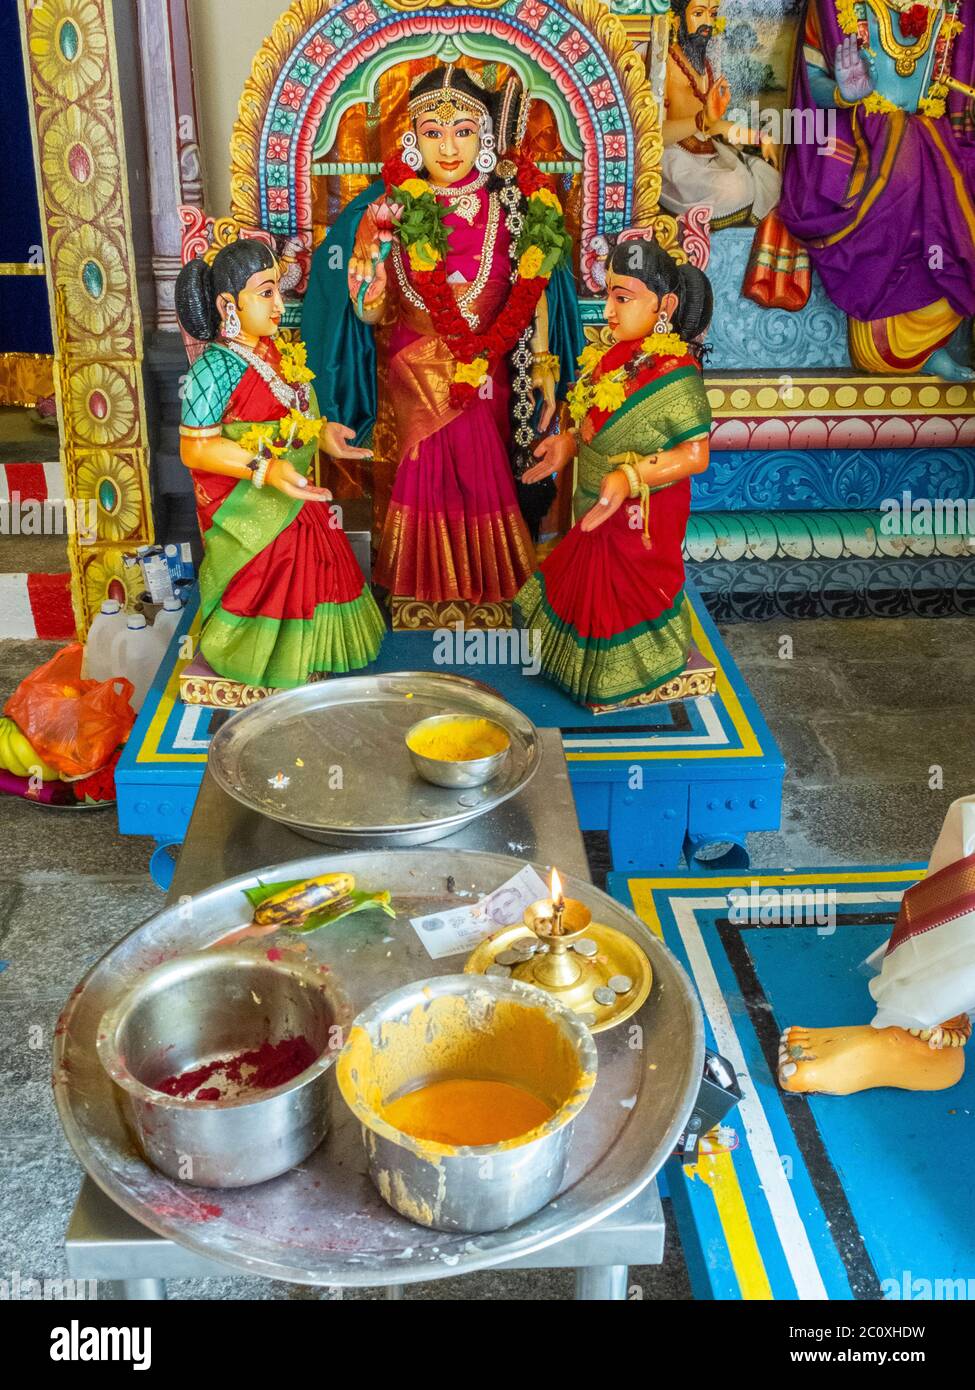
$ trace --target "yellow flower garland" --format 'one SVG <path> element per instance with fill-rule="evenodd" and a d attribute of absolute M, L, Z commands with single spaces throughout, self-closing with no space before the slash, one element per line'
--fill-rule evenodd
<path fill-rule="evenodd" d="M 280 374 L 284 380 L 293 385 L 308 383 L 314 379 L 314 373 L 307 365 L 307 348 L 303 342 L 291 342 L 285 341 L 280 344 Z"/>
<path fill-rule="evenodd" d="M 836 0 L 836 12 L 839 25 L 843 32 L 849 35 L 858 33 L 858 20 L 856 12 L 856 0 Z"/>
<path fill-rule="evenodd" d="M 687 343 L 677 334 L 673 332 L 663 334 L 653 334 L 644 339 L 641 345 L 643 352 L 650 357 L 669 356 L 679 357 L 687 355 L 689 348 Z"/>
<path fill-rule="evenodd" d="M 254 425 L 236 442 L 255 458 L 263 453 L 277 458 L 287 452 L 289 438 L 291 448 L 298 449 L 319 438 L 326 422 L 323 418 L 310 418 L 294 408 L 287 416 L 272 424 Z"/>
<path fill-rule="evenodd" d="M 428 271 L 434 268 L 441 258 L 441 253 L 428 241 L 421 244 L 413 244 L 406 247 L 413 271 Z M 524 279 L 534 279 L 540 274 L 545 255 L 539 247 L 533 246 L 520 257 L 518 268 L 519 276 Z M 437 197 L 437 189 L 426 179 L 414 176 L 398 186 L 416 200 L 427 194 Z M 541 188 L 530 194 L 530 199 L 537 199 L 545 205 L 551 207 L 561 215 L 563 207 L 557 195 L 547 188 Z"/>
<path fill-rule="evenodd" d="M 460 361 L 456 363 L 453 378 L 455 382 L 469 384 L 476 389 L 480 387 L 487 378 L 488 360 L 483 357 L 478 357 L 468 364 Z"/>
<path fill-rule="evenodd" d="M 592 408 L 613 412 L 624 404 L 626 397 L 623 367 L 596 382 L 592 380 L 594 373 L 611 348 L 589 344 L 577 359 L 582 374 L 568 393 L 566 399 L 570 414 L 575 424 L 579 424 Z M 643 357 L 680 357 L 688 355 L 689 345 L 677 334 L 672 332 L 665 334 L 651 334 L 640 343 Z"/>

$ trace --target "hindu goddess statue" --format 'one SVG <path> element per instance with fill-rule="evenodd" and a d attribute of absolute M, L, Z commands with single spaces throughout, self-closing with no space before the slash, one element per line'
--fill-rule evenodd
<path fill-rule="evenodd" d="M 205 551 L 200 577 L 202 623 L 199 650 L 217 675 L 249 686 L 290 688 L 324 674 L 345 673 L 369 664 L 377 655 L 386 626 L 330 504 L 331 493 L 308 482 L 318 446 L 344 457 L 368 453 L 351 445 L 348 427 L 318 418 L 302 345 L 276 345 L 283 305 L 275 256 L 261 241 L 241 239 L 219 251 L 211 266 L 199 256 L 182 268 L 175 291 L 179 322 L 190 336 L 207 344 L 188 374 L 182 403 L 181 458 L 191 472 Z"/>
<path fill-rule="evenodd" d="M 426 72 L 410 89 L 410 126 L 381 178 L 343 211 L 314 257 L 303 317 L 311 364 L 332 395 L 325 412 L 350 421 L 360 439 L 368 437 L 376 416 L 376 355 L 372 330 L 386 328 L 384 381 L 396 415 L 395 473 L 373 578 L 391 593 L 395 626 L 398 606 L 419 600 L 436 610 L 443 603 L 504 604 L 518 592 L 535 565 L 532 534 L 555 493 L 523 490 L 524 516 L 515 479 L 530 465 L 537 409 L 539 431 L 545 432 L 555 415 L 563 362 L 570 363 L 584 340 L 568 258 L 571 247 L 557 194 L 519 147 L 527 119 L 527 98 L 514 77 L 494 95 L 485 90 L 475 72 L 450 65 Z"/>
<path fill-rule="evenodd" d="M 780 217 L 806 247 L 830 297 L 850 317 L 850 355 L 859 369 L 878 373 L 926 373 L 954 380 L 970 380 L 975 374 L 947 349 L 962 320 L 975 312 L 975 131 L 971 110 L 975 72 L 975 18 L 970 0 L 807 0 L 804 34 L 797 53 L 792 106 L 815 121 L 817 106 L 835 114 L 835 139 L 825 144 L 812 138 L 792 146 L 786 159 Z"/>
<path fill-rule="evenodd" d="M 656 242 L 633 238 L 619 244 L 610 259 L 607 278 L 606 322 L 615 343 L 607 348 L 588 346 L 579 359 L 581 374 L 568 399 L 576 430 L 541 441 L 535 452 L 538 462 L 525 476 L 529 484 L 576 462 L 575 525 L 519 593 L 514 606 L 516 621 L 539 634 L 542 672 L 578 702 L 598 708 L 636 702 L 684 670 L 691 644 L 690 610 L 684 594 L 683 542 L 690 509 L 690 477 L 708 468 L 711 414 L 701 375 L 698 348 L 693 345 L 710 323 L 714 300 L 708 278 L 694 266 L 680 265 Z"/>

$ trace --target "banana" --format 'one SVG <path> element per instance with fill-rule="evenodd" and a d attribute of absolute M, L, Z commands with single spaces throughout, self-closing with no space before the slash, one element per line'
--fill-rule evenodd
<path fill-rule="evenodd" d="M 39 770 L 43 781 L 51 781 L 58 780 L 60 775 L 56 769 L 44 763 L 26 737 L 11 719 L 4 717 L 0 719 L 0 765 L 15 775 L 21 777 L 35 776 Z"/>
<path fill-rule="evenodd" d="M 0 720 L 0 765 L 15 776 L 22 777 L 26 776 L 26 769 L 17 756 L 11 741 L 12 721 L 5 718 Z"/>
<path fill-rule="evenodd" d="M 314 878 L 284 890 L 262 902 L 255 911 L 253 921 L 255 926 L 278 925 L 296 925 L 306 917 L 332 903 L 347 897 L 355 887 L 355 877 L 346 873 L 335 873 Z"/>

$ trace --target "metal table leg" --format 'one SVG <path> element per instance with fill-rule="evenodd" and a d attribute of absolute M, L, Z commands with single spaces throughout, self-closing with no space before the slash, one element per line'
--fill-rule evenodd
<path fill-rule="evenodd" d="M 580 1267 L 576 1272 L 576 1301 L 626 1301 L 628 1282 L 628 1265 L 623 1265 Z"/>

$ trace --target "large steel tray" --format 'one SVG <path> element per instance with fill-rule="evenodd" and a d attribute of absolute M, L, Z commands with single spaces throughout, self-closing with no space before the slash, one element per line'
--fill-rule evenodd
<path fill-rule="evenodd" d="M 420 845 L 448 836 L 521 792 L 538 769 L 541 753 L 537 730 L 528 718 L 483 683 L 444 673 L 407 672 L 332 680 L 279 693 L 232 717 L 212 738 L 207 765 L 220 786 L 243 805 L 325 844 L 357 850 Z M 408 729 L 423 718 L 450 712 L 488 718 L 505 727 L 511 739 L 511 751 L 498 775 L 482 787 L 467 790 L 433 787 L 417 774 L 404 741 Z"/>
<path fill-rule="evenodd" d="M 384 1205 L 368 1178 L 359 1127 L 332 1086 L 332 1125 L 323 1145 L 296 1170 L 251 1189 L 211 1190 L 182 1185 L 153 1170 L 139 1155 L 124 1124 L 114 1088 L 95 1055 L 96 1029 L 106 1007 L 144 971 L 165 958 L 208 946 L 251 918 L 242 889 L 258 883 L 344 869 L 356 874 L 360 887 L 392 890 L 398 920 L 355 917 L 306 937 L 310 959 L 336 971 L 356 1010 L 404 983 L 458 970 L 464 957 L 430 961 L 408 919 L 493 890 L 521 867 L 521 861 L 495 854 L 434 849 L 313 856 L 234 879 L 158 913 L 108 952 L 72 993 L 58 1025 L 54 1061 L 55 1097 L 66 1136 L 85 1169 L 117 1204 L 157 1233 L 238 1270 L 309 1284 L 341 1286 L 400 1284 L 463 1274 L 531 1254 L 590 1226 L 627 1203 L 650 1182 L 671 1153 L 696 1101 L 704 1058 L 703 1015 L 686 976 L 667 948 L 628 912 L 585 881 L 566 875 L 566 892 L 588 904 L 597 919 L 622 931 L 640 944 L 651 960 L 655 980 L 648 1001 L 625 1025 L 598 1036 L 599 1076 L 594 1095 L 577 1121 L 566 1181 L 558 1198 L 530 1219 L 507 1230 L 480 1236 L 452 1236 L 413 1225 Z M 262 952 L 281 940 L 276 934 L 253 945 Z"/>

